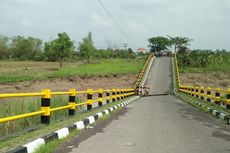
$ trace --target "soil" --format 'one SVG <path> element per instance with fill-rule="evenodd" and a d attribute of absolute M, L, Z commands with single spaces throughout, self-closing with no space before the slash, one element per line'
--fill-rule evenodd
<path fill-rule="evenodd" d="M 77 90 L 86 90 L 89 88 L 94 90 L 100 88 L 104 89 L 121 88 L 129 88 L 134 86 L 134 83 L 136 79 L 137 75 L 132 74 L 129 74 L 125 75 L 116 75 L 112 76 L 84 77 L 80 77 L 62 78 L 50 80 L 23 82 L 12 84 L 0 84 L 0 93 L 8 93 L 29 92 L 35 92 L 40 91 L 43 89 L 51 89 L 51 91 L 67 91 L 72 88 L 74 88 Z"/>
<path fill-rule="evenodd" d="M 213 87 L 228 88 L 230 85 L 230 73 L 219 73 L 214 72 L 210 73 L 192 73 L 180 74 L 181 84 L 183 85 L 200 86 L 208 87 Z"/>

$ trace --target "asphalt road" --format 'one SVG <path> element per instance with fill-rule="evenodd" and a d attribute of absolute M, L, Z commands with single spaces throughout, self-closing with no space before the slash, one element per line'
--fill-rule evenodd
<path fill-rule="evenodd" d="M 138 153 L 230 153 L 230 127 L 220 121 L 215 119 L 209 115 L 198 110 L 171 95 L 165 95 L 171 92 L 171 63 L 170 58 L 165 57 L 156 60 L 151 70 L 147 83 L 151 90 L 150 92 L 150 96 L 142 98 L 129 105 L 124 109 L 112 115 L 109 120 L 96 124 L 93 128 L 82 131 L 79 135 L 57 148 L 56 153 Z"/>

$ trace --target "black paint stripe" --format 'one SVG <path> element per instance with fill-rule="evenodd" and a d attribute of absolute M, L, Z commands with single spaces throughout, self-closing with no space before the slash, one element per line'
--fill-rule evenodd
<path fill-rule="evenodd" d="M 21 146 L 19 147 L 7 152 L 8 153 L 28 153 L 27 150 L 27 148 L 23 146 Z"/>
<path fill-rule="evenodd" d="M 44 107 L 49 107 L 50 105 L 50 98 L 41 98 L 41 106 Z"/>
<path fill-rule="evenodd" d="M 56 139 L 58 139 L 58 134 L 54 132 L 52 133 L 51 133 L 47 135 L 42 137 L 44 139 L 45 143 L 47 143 Z"/>
<path fill-rule="evenodd" d="M 99 117 L 97 113 L 95 116 L 94 114 L 94 117 L 95 121 L 99 119 Z"/>
<path fill-rule="evenodd" d="M 90 121 L 89 123 L 89 119 L 87 119 L 83 120 L 83 122 L 85 127 L 89 125 Z"/>
<path fill-rule="evenodd" d="M 67 127 L 69 131 L 70 132 L 77 128 L 77 126 L 75 125 L 69 125 L 71 126 L 67 126 Z"/>

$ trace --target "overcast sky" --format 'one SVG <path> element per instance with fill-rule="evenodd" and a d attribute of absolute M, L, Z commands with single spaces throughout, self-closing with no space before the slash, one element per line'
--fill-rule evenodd
<path fill-rule="evenodd" d="M 70 36 L 77 44 L 90 30 L 93 34 L 94 43 L 96 47 L 101 48 L 105 47 L 108 42 L 118 45 L 127 42 L 129 47 L 135 49 L 139 47 L 147 47 L 148 44 L 147 39 L 151 37 L 159 36 L 183 36 L 195 39 L 191 44 L 190 48 L 194 49 L 198 48 L 205 49 L 226 49 L 230 50 L 230 0 L 100 0 L 130 38 L 128 40 L 117 27 L 99 4 L 97 0 L 0 0 L 0 34 L 5 35 L 10 37 L 20 35 L 38 37 L 46 41 L 48 41 L 56 37 L 58 32 L 67 32 Z"/>

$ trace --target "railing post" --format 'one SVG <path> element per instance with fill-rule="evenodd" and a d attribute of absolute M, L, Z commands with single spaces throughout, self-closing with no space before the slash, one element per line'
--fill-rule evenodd
<path fill-rule="evenodd" d="M 186 91 L 186 94 L 189 95 L 189 86 L 187 86 L 185 87 Z"/>
<path fill-rule="evenodd" d="M 128 96 L 129 92 L 129 89 L 127 89 L 126 92 L 126 97 L 130 97 Z"/>
<path fill-rule="evenodd" d="M 130 95 L 131 91 L 131 90 L 128 91 L 129 96 L 128 97 L 132 96 Z"/>
<path fill-rule="evenodd" d="M 220 105 L 220 93 L 221 89 L 220 88 L 216 88 L 215 93 L 215 104 Z"/>
<path fill-rule="evenodd" d="M 114 89 L 112 89 L 112 102 L 115 102 L 116 100 L 116 90 Z"/>
<path fill-rule="evenodd" d="M 201 87 L 200 90 L 201 99 L 204 100 L 204 87 Z"/>
<path fill-rule="evenodd" d="M 87 110 L 91 110 L 92 108 L 92 104 L 93 94 L 93 90 L 92 89 L 88 89 L 87 92 Z"/>
<path fill-rule="evenodd" d="M 121 96 L 120 93 L 120 89 L 116 89 L 117 93 L 117 101 L 119 101 Z"/>
<path fill-rule="evenodd" d="M 135 94 L 138 95 L 139 95 L 139 86 L 136 86 L 135 89 Z M 124 89 L 124 93 L 126 94 L 126 89 Z M 125 95 L 125 97 L 126 97 L 126 96 Z"/>
<path fill-rule="evenodd" d="M 128 92 L 129 92 L 127 88 L 126 90 L 126 99 L 128 96 Z"/>
<path fill-rule="evenodd" d="M 126 98 L 126 89 L 124 89 L 123 92 L 124 98 Z"/>
<path fill-rule="evenodd" d="M 194 87 L 192 85 L 191 89 L 192 87 L 191 91 L 192 89 L 192 96 L 194 96 Z"/>
<path fill-rule="evenodd" d="M 106 102 L 107 104 L 110 103 L 110 90 L 108 88 L 106 91 Z"/>
<path fill-rule="evenodd" d="M 226 109 L 230 109 L 230 87 L 227 91 L 227 98 Z"/>
<path fill-rule="evenodd" d="M 120 93 L 121 95 L 120 96 L 122 100 L 124 97 L 123 93 L 124 95 L 124 90 L 122 89 L 120 89 Z"/>
<path fill-rule="evenodd" d="M 125 97 L 125 89 L 123 89 L 123 100 Z"/>
<path fill-rule="evenodd" d="M 44 111 L 44 114 L 41 115 L 41 123 L 44 124 L 50 124 L 50 105 L 51 93 L 50 89 L 44 89 L 40 92 L 44 93 L 44 95 L 41 99 L 41 110 Z"/>
<path fill-rule="evenodd" d="M 195 86 L 195 90 L 196 98 L 199 98 L 199 87 L 197 86 Z"/>
<path fill-rule="evenodd" d="M 129 94 L 132 92 L 130 89 Z M 131 97 L 131 95 L 128 96 Z"/>
<path fill-rule="evenodd" d="M 70 89 L 69 92 L 70 92 L 69 99 L 69 104 L 71 107 L 69 109 L 69 115 L 71 116 L 75 115 L 75 111 L 76 105 L 75 107 L 76 101 L 76 90 L 74 89 Z"/>
<path fill-rule="evenodd" d="M 103 91 L 104 90 L 100 89 L 98 91 L 98 106 L 100 106 L 100 108 L 103 104 Z"/>
<path fill-rule="evenodd" d="M 207 102 L 211 102 L 211 87 L 207 87 Z"/>
<path fill-rule="evenodd" d="M 191 95 L 191 86 L 188 86 L 188 94 Z"/>

